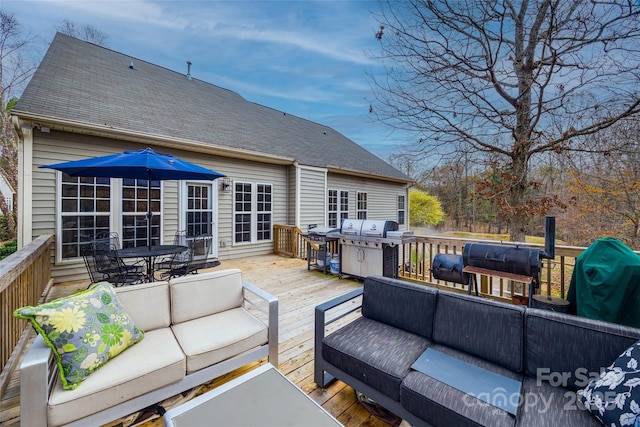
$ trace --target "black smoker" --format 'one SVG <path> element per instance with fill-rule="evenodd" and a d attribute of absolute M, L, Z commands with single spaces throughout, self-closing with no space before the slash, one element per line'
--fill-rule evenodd
<path fill-rule="evenodd" d="M 471 293 L 472 281 L 475 281 L 475 273 L 480 273 L 505 277 L 518 281 L 530 282 L 529 295 L 529 305 L 531 303 L 535 288 L 539 286 L 542 259 L 553 259 L 555 255 L 555 217 L 547 216 L 545 222 L 545 245 L 544 250 L 520 246 L 511 246 L 495 244 L 473 243 L 465 243 L 462 255 L 442 254 L 435 254 L 431 270 L 435 279 L 469 285 L 468 293 Z M 477 283 L 475 283 L 476 289 L 477 295 Z"/>

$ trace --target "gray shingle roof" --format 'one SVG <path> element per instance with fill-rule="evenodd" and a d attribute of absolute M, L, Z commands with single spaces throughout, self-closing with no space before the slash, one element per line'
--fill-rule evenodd
<path fill-rule="evenodd" d="M 257 153 L 294 158 L 302 165 L 343 168 L 390 178 L 409 181 L 408 177 L 340 133 L 326 126 L 293 116 L 246 100 L 235 92 L 195 79 L 188 80 L 184 75 L 114 51 L 58 33 L 51 44 L 37 71 L 12 112 L 16 115 L 35 114 L 90 125 L 105 126 L 122 131 L 154 135 L 246 150 Z M 132 61 L 136 69 L 128 68 Z"/>

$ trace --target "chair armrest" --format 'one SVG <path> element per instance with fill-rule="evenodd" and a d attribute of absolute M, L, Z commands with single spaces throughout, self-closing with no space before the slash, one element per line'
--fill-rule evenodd
<path fill-rule="evenodd" d="M 363 287 L 316 306 L 315 311 L 314 338 L 314 381 L 322 388 L 326 387 L 334 378 L 324 371 L 322 355 L 322 342 L 325 336 L 325 329 L 327 325 L 336 321 L 361 308 L 362 304 L 358 304 L 352 307 L 347 311 L 327 321 L 326 315 L 329 310 L 336 308 L 357 298 L 363 294 Z"/>
<path fill-rule="evenodd" d="M 278 298 L 258 287 L 248 282 L 243 281 L 243 286 L 244 290 L 250 292 L 266 302 L 268 305 L 268 312 L 266 312 L 245 296 L 244 300 L 260 311 L 266 314 L 268 318 L 268 326 L 269 362 L 276 367 L 278 366 L 278 302 Z"/>
<path fill-rule="evenodd" d="M 40 426 L 47 427 L 47 414 L 48 400 L 55 378 L 57 371 L 52 351 L 44 342 L 41 336 L 38 335 L 25 356 L 20 366 L 20 415 L 21 425 L 38 427 Z"/>

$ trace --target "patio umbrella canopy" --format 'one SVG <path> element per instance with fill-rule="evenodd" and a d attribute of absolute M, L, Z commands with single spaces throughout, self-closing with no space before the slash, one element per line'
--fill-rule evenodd
<path fill-rule="evenodd" d="M 151 220 L 152 216 L 151 205 L 151 182 L 155 180 L 214 180 L 227 175 L 210 170 L 189 162 L 176 158 L 170 154 L 159 153 L 149 148 L 138 150 L 128 150 L 123 153 L 49 165 L 44 165 L 39 167 L 58 170 L 75 177 L 91 177 L 144 179 L 148 180 L 147 244 L 151 247 Z"/>

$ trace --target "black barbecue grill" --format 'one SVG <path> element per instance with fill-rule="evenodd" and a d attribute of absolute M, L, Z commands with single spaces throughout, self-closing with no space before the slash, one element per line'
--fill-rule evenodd
<path fill-rule="evenodd" d="M 472 281 L 475 286 L 475 292 L 478 293 L 477 287 L 476 274 L 493 275 L 524 283 L 529 285 L 529 304 L 531 304 L 534 289 L 539 286 L 542 259 L 553 259 L 555 250 L 555 217 L 548 216 L 545 222 L 545 250 L 518 245 L 510 246 L 498 244 L 476 243 L 466 243 L 463 248 L 463 255 L 441 254 L 436 254 L 433 259 L 432 268 L 433 277 L 438 280 L 469 285 L 468 292 L 471 293 Z"/>

